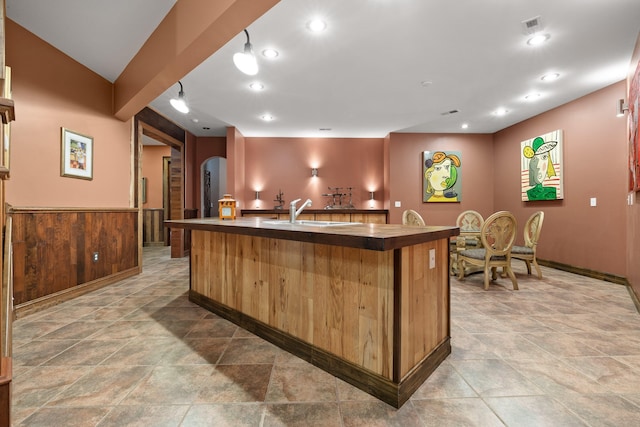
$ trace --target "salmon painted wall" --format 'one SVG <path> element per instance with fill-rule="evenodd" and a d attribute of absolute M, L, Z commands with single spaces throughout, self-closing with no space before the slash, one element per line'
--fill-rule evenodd
<path fill-rule="evenodd" d="M 331 199 L 322 195 L 330 192 L 328 187 L 343 187 L 343 192 L 348 192 L 345 187 L 352 187 L 352 202 L 357 209 L 371 209 L 370 191 L 375 191 L 373 209 L 383 209 L 383 138 L 265 138 L 245 137 L 245 190 L 244 195 L 245 209 L 273 209 L 278 192 L 282 189 L 286 210 L 292 200 L 300 198 L 304 201 L 309 197 L 312 201 L 314 209 L 323 209 Z M 311 177 L 311 171 L 314 167 L 319 169 L 318 177 Z M 254 191 L 260 191 L 260 200 L 256 204 Z M 343 199 L 343 203 L 347 203 L 348 199 Z"/>
<path fill-rule="evenodd" d="M 12 69 L 12 85 L 17 119 L 11 124 L 11 177 L 6 183 L 6 202 L 15 206 L 52 207 L 130 207 L 131 157 L 131 121 L 123 122 L 112 117 L 112 84 L 62 53 L 7 18 L 6 23 L 6 62 Z M 61 126 L 93 138 L 93 181 L 60 176 Z"/>
<path fill-rule="evenodd" d="M 402 223 L 402 214 L 405 209 L 413 209 L 420 213 L 428 225 L 455 225 L 457 217 L 462 211 L 471 209 L 479 211 L 485 218 L 494 212 L 493 172 L 495 163 L 493 153 L 493 140 L 491 134 L 426 134 L 392 133 L 389 138 L 389 171 L 390 223 Z M 461 151 L 461 166 L 462 188 L 461 201 L 454 203 L 423 203 L 422 161 L 423 151 Z M 401 207 L 395 207 L 395 201 L 401 202 Z"/>
<path fill-rule="evenodd" d="M 160 146 L 144 146 L 142 156 L 142 177 L 147 178 L 147 186 L 146 197 L 147 203 L 143 203 L 143 208 L 163 208 L 163 157 L 171 157 L 171 147 L 164 145 Z"/>
<path fill-rule="evenodd" d="M 539 258 L 620 276 L 626 276 L 626 228 L 627 174 L 626 161 L 627 157 L 626 126 L 625 120 L 615 116 L 617 100 L 625 97 L 625 81 L 615 84 L 501 131 L 494 135 L 494 164 L 501 166 L 495 169 L 494 182 L 496 209 L 507 209 L 515 214 L 520 229 L 532 213 L 538 210 L 546 212 L 538 253 Z M 544 202 L 521 202 L 520 165 L 520 142 L 557 129 L 563 129 L 564 191 L 564 200 Z M 596 198 L 597 207 L 590 207 L 590 198 Z"/>
<path fill-rule="evenodd" d="M 640 264 L 639 260 L 640 254 L 640 193 L 632 193 L 630 196 L 633 203 L 627 207 L 627 249 L 626 253 L 627 267 L 627 278 L 634 290 L 636 296 L 640 298 Z M 627 81 L 625 99 L 629 99 L 628 93 L 632 75 L 640 65 L 640 36 L 639 34 L 630 65 L 629 74 Z M 626 117 L 627 129 L 629 129 L 628 123 L 631 119 L 627 113 Z M 626 141 L 629 141 L 629 134 L 627 131 Z"/>

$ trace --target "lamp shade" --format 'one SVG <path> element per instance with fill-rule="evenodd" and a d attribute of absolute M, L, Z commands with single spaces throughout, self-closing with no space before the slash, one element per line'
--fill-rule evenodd
<path fill-rule="evenodd" d="M 253 53 L 250 43 L 246 43 L 245 46 L 244 52 L 241 52 L 234 54 L 233 59 L 234 64 L 239 70 L 245 74 L 250 75 L 256 75 L 258 72 L 258 66 L 256 58 Z"/>

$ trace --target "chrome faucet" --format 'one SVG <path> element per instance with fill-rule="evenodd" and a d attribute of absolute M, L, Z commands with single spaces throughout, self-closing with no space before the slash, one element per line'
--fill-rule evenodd
<path fill-rule="evenodd" d="M 302 199 L 296 199 L 290 202 L 290 223 L 295 223 L 296 219 L 303 210 L 305 207 L 313 205 L 311 199 L 307 199 L 297 211 L 296 208 L 296 204 Z"/>

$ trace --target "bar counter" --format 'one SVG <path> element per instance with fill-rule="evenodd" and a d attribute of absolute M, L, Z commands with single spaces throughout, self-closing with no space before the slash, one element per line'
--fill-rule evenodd
<path fill-rule="evenodd" d="M 400 407 L 450 353 L 450 332 L 448 254 L 448 239 L 459 234 L 457 227 L 411 227 L 387 224 L 347 223 L 332 226 L 325 222 L 305 224 L 259 218 L 241 218 L 233 220 L 197 219 L 166 221 L 168 227 L 191 230 L 190 264 L 191 268 L 190 300 L 363 390 L 395 407 Z"/>

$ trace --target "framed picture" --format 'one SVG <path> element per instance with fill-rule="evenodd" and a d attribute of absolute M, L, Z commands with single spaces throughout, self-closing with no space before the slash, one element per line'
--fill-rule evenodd
<path fill-rule="evenodd" d="M 61 176 L 92 180 L 93 178 L 93 138 L 88 136 L 84 135 L 62 128 L 61 147 Z"/>
<path fill-rule="evenodd" d="M 562 154 L 563 148 L 562 130 L 559 129 L 521 142 L 521 149 L 520 153 L 521 169 L 520 179 L 521 183 L 521 201 L 559 200 L 564 198 L 563 189 L 563 179 L 564 175 Z"/>
<path fill-rule="evenodd" d="M 422 195 L 424 203 L 443 202 L 460 202 L 462 198 L 462 154 L 458 151 L 424 151 L 422 161 L 422 178 L 423 188 Z"/>

